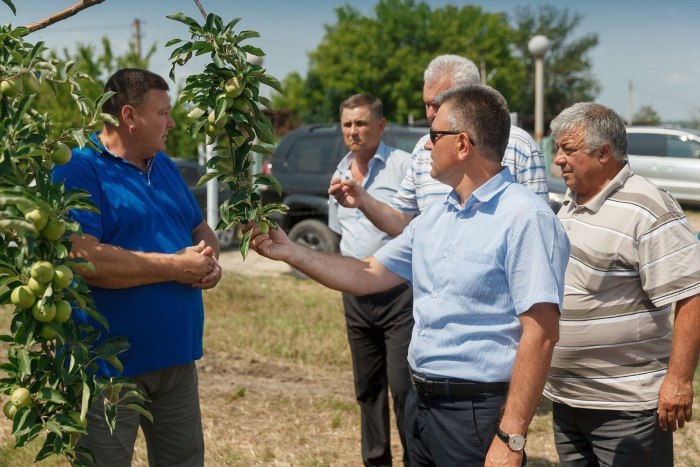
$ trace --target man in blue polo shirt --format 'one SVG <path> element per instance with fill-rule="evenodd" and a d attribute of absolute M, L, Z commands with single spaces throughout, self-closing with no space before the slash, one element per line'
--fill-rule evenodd
<path fill-rule="evenodd" d="M 70 215 L 81 224 L 83 236 L 73 236 L 72 255 L 86 259 L 95 266 L 95 275 L 85 274 L 98 311 L 106 317 L 110 326 L 109 333 L 102 328 L 102 337 L 125 336 L 130 344 L 129 350 L 120 355 L 124 369 L 122 375 L 133 378 L 151 400 L 147 405 L 155 420 L 152 424 L 133 410 L 119 411 L 115 432 L 111 435 L 105 422 L 101 399 L 88 412 L 88 435 L 81 438 L 80 444 L 92 451 L 99 466 L 130 466 L 139 424 L 146 437 L 150 465 L 204 465 L 204 450 L 195 361 L 202 356 L 203 307 L 201 290 L 214 287 L 222 276 L 218 261 L 219 247 L 216 236 L 203 219 L 201 211 L 173 162 L 163 151 L 168 131 L 175 125 L 171 117 L 167 83 L 162 77 L 141 69 L 121 69 L 109 78 L 105 90 L 117 93 L 104 104 L 103 110 L 119 120 L 118 127 L 106 122 L 102 131 L 90 136 L 97 149 L 88 146 L 74 150 L 70 163 L 54 167 L 53 180 L 65 183 L 66 189 L 84 189 L 100 212 L 74 211 Z M 98 370 L 105 376 L 118 375 L 115 368 L 102 364 Z"/>
<path fill-rule="evenodd" d="M 450 89 L 436 99 L 439 108 L 425 148 L 432 151 L 431 177 L 454 188 L 442 202 L 434 202 L 399 235 L 370 257 L 362 260 L 312 251 L 290 241 L 280 229 L 263 234 L 253 224 L 251 246 L 263 256 L 284 261 L 331 288 L 354 294 L 378 292 L 408 281 L 413 284 L 415 322 L 408 353 L 413 389 L 407 398 L 405 429 L 411 465 L 471 466 L 476 465 L 520 465 L 525 462 L 524 452 L 527 430 L 541 396 L 558 331 L 558 322 L 563 293 L 563 281 L 570 248 L 564 229 L 547 204 L 533 192 L 514 181 L 508 169 L 500 165 L 508 140 L 510 121 L 507 103 L 497 91 L 479 84 Z"/>
<path fill-rule="evenodd" d="M 401 284 L 391 290 L 359 296 L 343 293 L 343 300 L 348 338 L 352 356 L 356 398 L 361 410 L 362 460 L 366 466 L 392 466 L 390 435 L 388 389 L 391 390 L 396 421 L 404 451 L 403 458 L 404 464 L 409 465 L 403 433 L 405 401 L 410 384 L 407 363 L 407 351 L 413 325 L 412 308 L 412 291 L 408 285 Z M 396 192 L 410 164 L 410 154 L 384 144 L 381 139 L 385 125 L 382 102 L 376 97 L 366 94 L 356 94 L 345 100 L 340 107 L 342 132 L 349 152 L 340 162 L 330 184 L 343 179 L 352 179 L 375 197 L 388 202 Z M 340 250 L 343 255 L 359 258 L 370 256 L 391 238 L 372 224 L 360 210 L 340 206 L 332 195 L 329 199 L 329 227 L 341 235 Z"/>

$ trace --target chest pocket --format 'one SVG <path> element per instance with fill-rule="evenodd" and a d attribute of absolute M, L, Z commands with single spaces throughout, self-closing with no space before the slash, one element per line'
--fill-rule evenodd
<path fill-rule="evenodd" d="M 503 272 L 501 267 L 499 267 L 496 256 L 489 254 L 473 250 L 462 250 L 456 259 L 459 263 L 455 265 L 456 267 L 454 279 L 458 282 L 458 289 L 462 294 L 472 297 L 477 297 L 486 295 L 490 293 L 491 286 L 495 281 L 503 279 Z"/>

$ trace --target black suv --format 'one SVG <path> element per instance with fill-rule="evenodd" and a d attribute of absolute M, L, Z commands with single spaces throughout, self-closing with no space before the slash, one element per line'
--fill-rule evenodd
<path fill-rule="evenodd" d="M 283 190 L 281 198 L 271 187 L 263 190 L 261 194 L 264 205 L 270 202 L 282 202 L 289 207 L 289 212 L 276 220 L 293 241 L 304 244 L 315 249 L 331 252 L 338 251 L 339 236 L 328 228 L 328 189 L 330 180 L 339 162 L 348 151 L 345 145 L 339 125 L 304 125 L 289 133 L 281 140 L 275 151 L 272 159 L 264 163 L 263 172 L 272 173 L 279 181 Z M 383 140 L 387 145 L 399 148 L 410 153 L 421 136 L 428 134 L 429 128 L 387 125 L 383 135 Z"/>

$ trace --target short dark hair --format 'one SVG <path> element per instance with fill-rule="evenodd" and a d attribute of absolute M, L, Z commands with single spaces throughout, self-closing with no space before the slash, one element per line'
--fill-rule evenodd
<path fill-rule="evenodd" d="M 347 108 L 349 109 L 366 106 L 369 107 L 370 113 L 379 120 L 384 117 L 382 100 L 370 94 L 364 93 L 359 93 L 351 96 L 341 103 L 339 109 L 340 114 L 342 117 L 342 111 Z"/>
<path fill-rule="evenodd" d="M 506 100 L 500 93 L 490 86 L 480 85 L 472 85 L 458 86 L 447 90 L 436 97 L 435 101 L 440 107 L 447 106 L 449 112 L 447 118 L 450 130 L 467 132 L 481 153 L 486 159 L 501 162 L 508 144 L 511 123 L 510 114 Z"/>
<path fill-rule="evenodd" d="M 164 78 L 147 70 L 132 68 L 125 68 L 117 71 L 109 78 L 105 86 L 105 92 L 112 91 L 116 93 L 104 103 L 103 108 L 104 112 L 119 118 L 122 107 L 126 105 L 138 106 L 144 101 L 145 97 L 149 90 L 154 89 L 168 91 L 169 89 L 168 85 Z"/>

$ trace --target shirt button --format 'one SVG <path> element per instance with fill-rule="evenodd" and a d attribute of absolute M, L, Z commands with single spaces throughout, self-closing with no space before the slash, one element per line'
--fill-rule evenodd
<path fill-rule="evenodd" d="M 567 224 L 567 230 L 571 230 L 571 225 L 569 224 Z"/>
<path fill-rule="evenodd" d="M 433 291 L 431 294 L 432 299 L 433 298 L 436 298 L 438 296 L 438 292 L 437 291 Z"/>
<path fill-rule="evenodd" d="M 442 255 L 444 259 L 445 258 L 448 256 L 448 252 L 446 251 L 444 251 Z"/>

